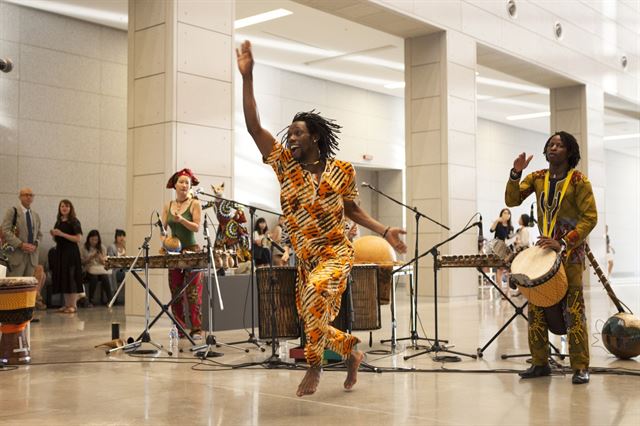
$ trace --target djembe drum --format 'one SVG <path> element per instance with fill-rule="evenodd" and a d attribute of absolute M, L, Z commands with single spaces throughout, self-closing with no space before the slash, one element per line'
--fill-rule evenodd
<path fill-rule="evenodd" d="M 0 358 L 3 363 L 14 364 L 28 364 L 31 360 L 29 344 L 26 331 L 28 325 L 32 318 L 37 294 L 37 281 L 35 277 L 13 277 L 11 278 L 0 278 L 0 330 L 2 334 L 0 338 Z"/>
<path fill-rule="evenodd" d="M 378 266 L 378 290 L 379 302 L 381 305 L 390 303 L 390 299 L 392 280 L 392 271 L 396 261 L 396 256 L 395 252 L 389 243 L 384 239 L 378 236 L 364 236 L 354 241 L 355 259 L 355 263 L 360 264 L 365 264 L 370 263 Z"/>

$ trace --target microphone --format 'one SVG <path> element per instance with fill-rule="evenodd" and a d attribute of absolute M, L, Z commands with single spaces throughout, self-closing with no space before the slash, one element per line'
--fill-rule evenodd
<path fill-rule="evenodd" d="M 204 216 L 203 227 L 205 239 L 209 239 L 210 236 L 207 224 L 207 219 L 208 217 L 206 213 Z"/>
<path fill-rule="evenodd" d="M 156 210 L 157 222 L 154 224 L 160 228 L 161 235 L 166 237 L 167 235 L 167 233 L 162 222 L 158 212 Z"/>
<path fill-rule="evenodd" d="M 372 190 L 376 190 L 375 187 L 374 187 L 370 184 L 366 182 L 362 182 L 361 185 L 362 187 L 366 187 L 372 189 Z"/>
<path fill-rule="evenodd" d="M 482 216 L 480 213 L 479 218 L 478 224 L 479 230 L 478 239 L 479 241 L 483 241 L 484 240 L 483 231 L 483 221 Z"/>
<path fill-rule="evenodd" d="M 13 68 L 13 63 L 10 58 L 2 59 L 0 57 L 0 71 L 4 72 L 5 73 L 9 73 Z"/>
<path fill-rule="evenodd" d="M 194 196 L 200 195 L 204 190 L 200 187 L 194 187 L 192 189 Z"/>
<path fill-rule="evenodd" d="M 528 226 L 533 228 L 536 222 L 536 221 L 534 217 L 534 212 L 533 207 L 535 203 L 535 202 L 531 204 L 530 209 L 530 213 Z"/>
<path fill-rule="evenodd" d="M 272 245 L 282 253 L 285 253 L 285 249 L 273 240 L 270 236 L 266 235 L 265 236 L 269 242 L 270 241 Z"/>

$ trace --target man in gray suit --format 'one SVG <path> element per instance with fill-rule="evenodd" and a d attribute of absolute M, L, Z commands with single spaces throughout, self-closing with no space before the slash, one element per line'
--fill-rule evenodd
<path fill-rule="evenodd" d="M 2 230 L 4 241 L 14 248 L 13 252 L 9 254 L 9 267 L 8 276 L 34 276 L 35 269 L 38 264 L 38 248 L 42 237 L 40 216 L 37 213 L 31 210 L 34 194 L 30 188 L 22 188 L 19 194 L 20 204 L 7 210 L 2 221 Z"/>

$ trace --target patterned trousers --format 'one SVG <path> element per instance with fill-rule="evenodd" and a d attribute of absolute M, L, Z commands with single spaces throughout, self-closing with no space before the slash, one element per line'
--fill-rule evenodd
<path fill-rule="evenodd" d="M 583 294 L 582 273 L 584 268 L 582 264 L 565 264 L 564 264 L 569 286 L 563 308 L 564 321 L 567 326 L 567 339 L 569 347 L 570 363 L 573 370 L 589 368 L 589 352 L 588 333 L 585 312 L 585 306 Z M 544 313 L 544 309 L 529 303 L 528 316 L 529 321 L 528 334 L 529 347 L 532 355 L 532 365 L 540 366 L 548 364 L 549 351 L 548 328 Z"/>
<path fill-rule="evenodd" d="M 298 266 L 296 289 L 296 303 L 298 312 L 304 323 L 304 331 L 306 336 L 305 355 L 308 364 L 313 367 L 321 367 L 324 349 L 328 348 L 346 358 L 360 340 L 354 336 L 332 327 L 330 323 L 339 313 L 342 295 L 346 288 L 348 278 L 352 265 L 352 260 L 339 258 L 317 262 L 316 266 L 312 268 L 302 262 Z"/>
<path fill-rule="evenodd" d="M 203 272 L 190 272 L 178 269 L 169 269 L 169 285 L 173 299 L 185 282 L 192 280 L 180 298 L 174 303 L 171 306 L 172 313 L 181 325 L 186 328 L 184 309 L 184 299 L 186 295 L 192 331 L 200 331 L 202 319 L 201 309 L 202 299 L 202 282 Z"/>

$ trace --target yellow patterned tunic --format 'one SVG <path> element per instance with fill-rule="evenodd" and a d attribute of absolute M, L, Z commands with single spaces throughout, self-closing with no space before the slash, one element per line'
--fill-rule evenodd
<path fill-rule="evenodd" d="M 271 153 L 263 160 L 274 169 L 281 187 L 280 200 L 291 242 L 299 262 L 296 289 L 296 300 L 298 311 L 303 320 L 307 342 L 304 355 L 311 366 L 321 366 L 324 347 L 329 348 L 346 357 L 351 352 L 358 339 L 328 325 L 339 313 L 341 299 L 354 259 L 354 250 L 345 233 L 344 201 L 354 201 L 358 196 L 355 179 L 355 170 L 350 163 L 333 159 L 328 159 L 319 183 L 315 181 L 314 176 L 293 159 L 291 151 L 274 140 Z"/>

